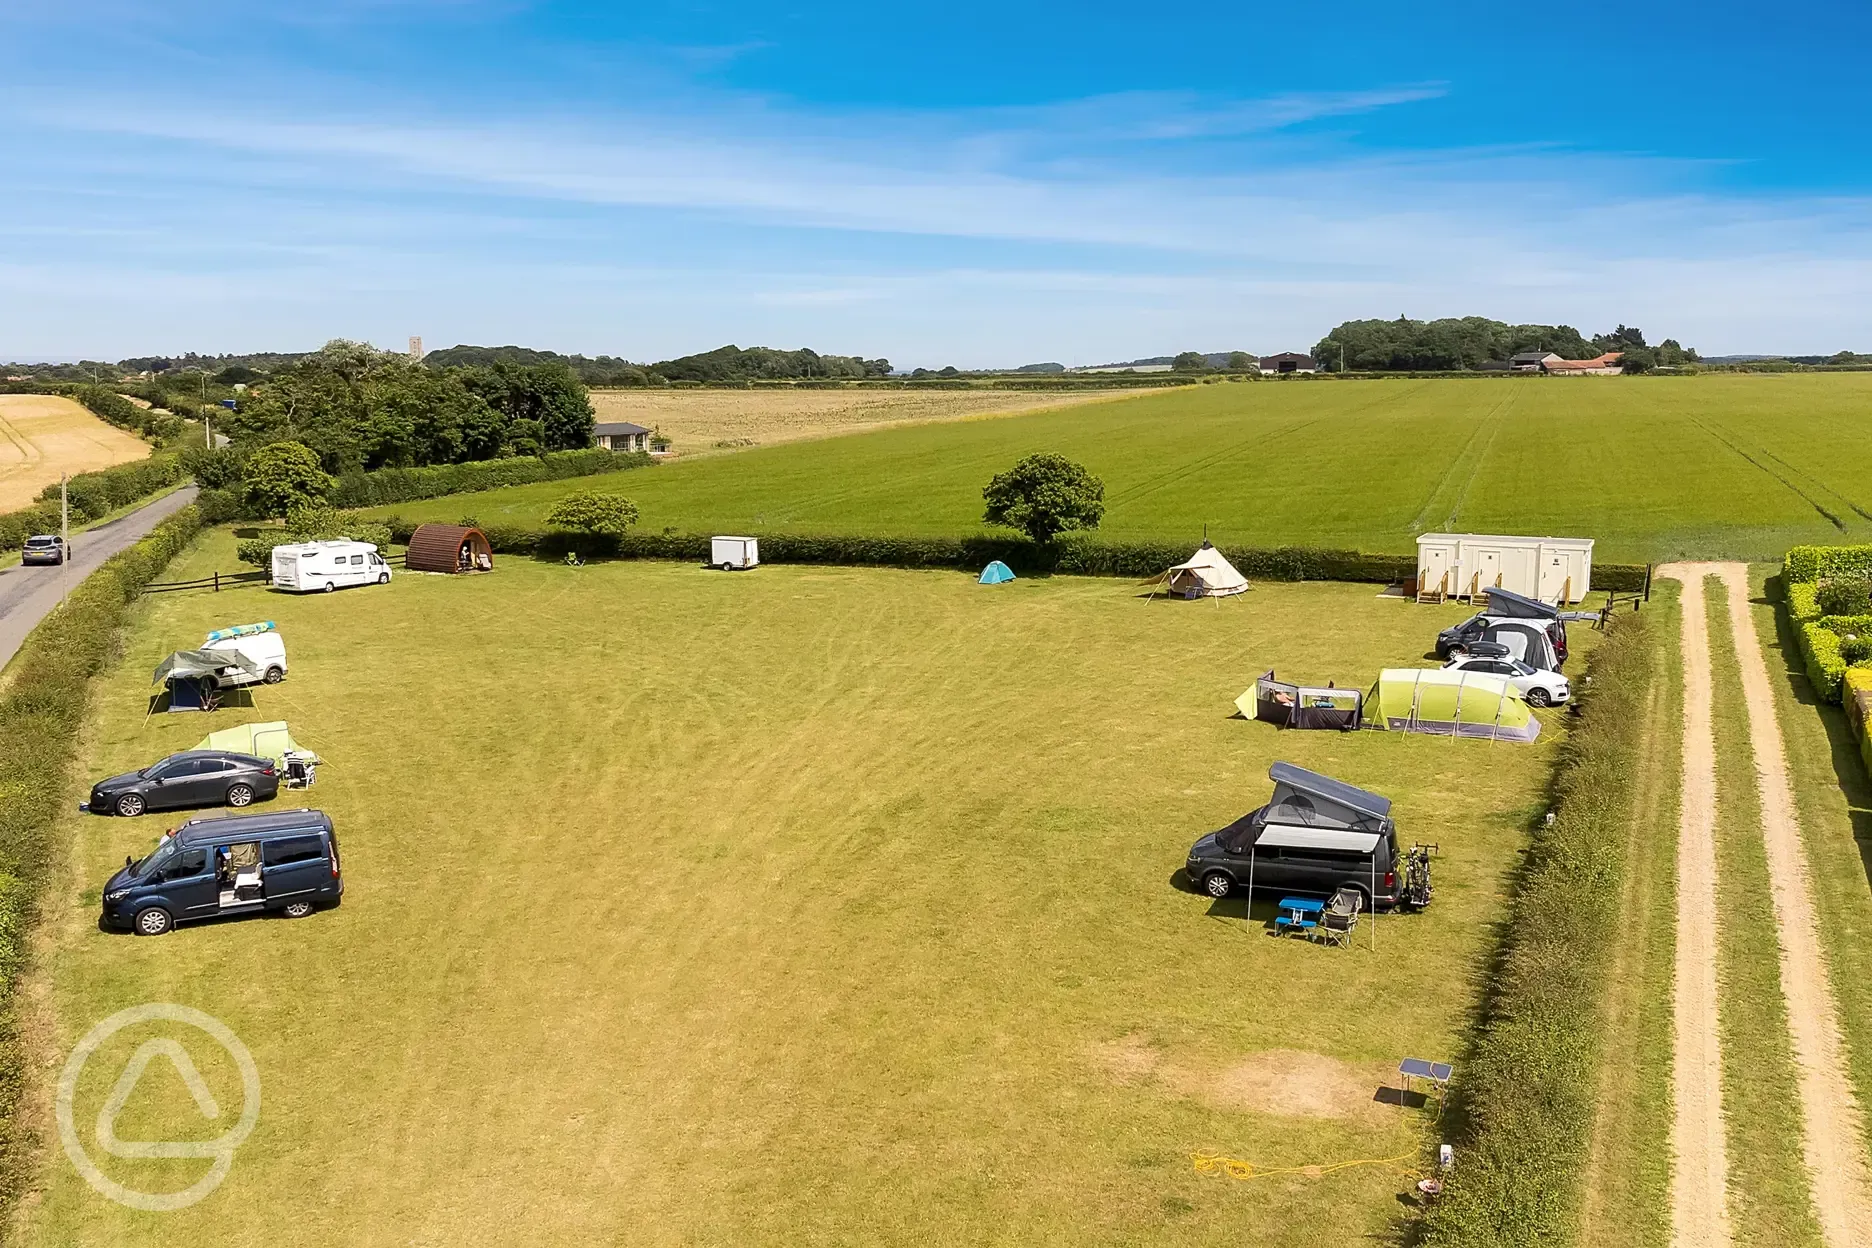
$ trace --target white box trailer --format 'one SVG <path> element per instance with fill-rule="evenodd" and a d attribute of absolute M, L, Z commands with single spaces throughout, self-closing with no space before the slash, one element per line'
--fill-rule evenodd
<path fill-rule="evenodd" d="M 711 540 L 711 551 L 710 566 L 726 571 L 750 569 L 759 565 L 758 540 L 752 537 L 730 536 L 714 536 Z"/>
<path fill-rule="evenodd" d="M 1417 597 L 1421 600 L 1474 599 L 1490 588 L 1505 588 L 1547 603 L 1565 605 L 1583 600 L 1590 588 L 1594 539 L 1470 534 L 1425 533 L 1418 537 Z"/>

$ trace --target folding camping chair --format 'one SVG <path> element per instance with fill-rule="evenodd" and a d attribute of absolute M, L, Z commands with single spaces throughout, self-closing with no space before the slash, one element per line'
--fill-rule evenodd
<path fill-rule="evenodd" d="M 1342 888 L 1336 892 L 1321 912 L 1319 923 L 1313 934 L 1324 943 L 1340 947 L 1349 947 L 1356 928 L 1363 900 L 1360 894 L 1354 890 Z"/>

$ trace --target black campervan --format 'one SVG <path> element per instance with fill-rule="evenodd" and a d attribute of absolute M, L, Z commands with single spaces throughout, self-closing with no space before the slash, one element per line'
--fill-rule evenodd
<path fill-rule="evenodd" d="M 152 936 L 168 932 L 176 923 L 271 910 L 299 918 L 322 906 L 336 905 L 343 891 L 338 842 L 331 819 L 321 811 L 300 809 L 255 815 L 193 819 L 166 833 L 156 848 L 139 862 L 129 862 L 111 877 L 102 894 L 102 917 L 104 925 Z"/>
<path fill-rule="evenodd" d="M 1200 838 L 1189 852 L 1186 868 L 1190 880 L 1212 897 L 1221 898 L 1237 891 L 1329 896 L 1343 889 L 1361 894 L 1366 908 L 1394 906 L 1405 899 L 1399 876 L 1400 856 L 1388 798 L 1288 763 L 1275 762 L 1268 773 L 1275 786 L 1272 800 L 1222 829 Z"/>

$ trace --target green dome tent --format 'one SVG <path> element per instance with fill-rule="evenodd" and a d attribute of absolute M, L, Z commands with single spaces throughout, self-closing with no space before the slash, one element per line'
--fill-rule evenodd
<path fill-rule="evenodd" d="M 1542 727 L 1524 699 L 1499 675 L 1444 669 L 1385 669 L 1365 704 L 1365 724 L 1388 730 L 1518 741 L 1534 741 Z"/>
<path fill-rule="evenodd" d="M 1005 563 L 999 560 L 995 560 L 988 564 L 983 570 L 978 579 L 978 584 L 998 584 L 1013 581 L 1016 576 Z"/>

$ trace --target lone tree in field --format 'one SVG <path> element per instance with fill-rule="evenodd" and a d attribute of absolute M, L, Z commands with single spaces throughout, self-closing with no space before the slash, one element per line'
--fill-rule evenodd
<path fill-rule="evenodd" d="M 1061 531 L 1096 528 L 1104 512 L 1103 483 L 1080 465 L 1057 454 L 1041 453 L 1028 456 L 1008 471 L 995 476 L 983 492 L 987 504 L 984 522 L 1018 529 L 1038 543 L 1050 543 Z"/>
<path fill-rule="evenodd" d="M 567 495 L 554 505 L 546 516 L 547 523 L 556 528 L 616 538 L 624 535 L 629 526 L 637 521 L 640 512 L 634 502 L 621 495 L 590 491 L 583 491 Z"/>
<path fill-rule="evenodd" d="M 323 504 L 336 480 L 322 470 L 317 452 L 300 442 L 285 441 L 267 444 L 254 451 L 247 459 L 243 473 L 243 490 L 247 501 L 271 517 L 284 517 L 293 509 Z"/>

